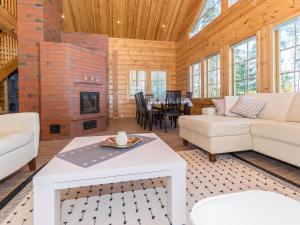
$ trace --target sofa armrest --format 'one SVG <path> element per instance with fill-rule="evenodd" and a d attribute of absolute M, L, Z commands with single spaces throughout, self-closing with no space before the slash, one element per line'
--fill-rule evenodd
<path fill-rule="evenodd" d="M 34 152 L 34 156 L 36 157 L 38 153 L 39 144 L 40 132 L 40 127 L 39 114 L 37 113 L 31 112 L 27 112 L 25 113 L 16 113 L 10 114 L 0 115 L 0 133 L 11 132 L 27 129 L 33 131 L 34 137 L 34 145 L 35 147 Z"/>

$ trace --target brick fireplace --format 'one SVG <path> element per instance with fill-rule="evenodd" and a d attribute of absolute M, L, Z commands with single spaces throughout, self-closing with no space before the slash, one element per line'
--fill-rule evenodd
<path fill-rule="evenodd" d="M 108 73 L 108 36 L 104 35 L 81 33 L 68 33 L 62 32 L 61 14 L 62 14 L 61 0 L 24 0 L 18 1 L 19 53 L 19 65 L 20 111 L 35 111 L 40 113 L 41 125 L 41 140 L 47 140 L 62 139 L 85 135 L 104 130 L 107 126 L 108 113 L 107 108 L 108 101 L 107 97 Z M 91 93 L 85 97 L 85 107 L 95 108 L 82 114 L 83 102 L 81 97 L 83 93 Z M 96 92 L 96 98 L 91 95 Z"/>
<path fill-rule="evenodd" d="M 40 62 L 41 84 L 41 136 L 43 140 L 59 139 L 85 135 L 100 131 L 106 129 L 107 111 L 107 65 L 107 56 L 101 49 L 108 49 L 105 44 L 108 39 L 106 35 L 88 34 L 80 34 L 62 33 L 62 40 L 68 40 L 69 42 L 40 42 Z M 83 104 L 83 96 L 86 100 L 85 105 L 90 98 L 91 109 L 95 106 L 94 110 L 82 112 Z M 95 126 L 87 126 L 86 123 L 91 123 L 94 122 Z M 50 129 L 56 125 L 57 129 Z M 84 44 L 79 44 L 84 40 Z"/>

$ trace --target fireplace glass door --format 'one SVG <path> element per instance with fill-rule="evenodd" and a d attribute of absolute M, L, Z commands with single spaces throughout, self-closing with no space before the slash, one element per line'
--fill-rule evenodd
<path fill-rule="evenodd" d="M 80 95 L 80 114 L 87 114 L 98 113 L 100 112 L 99 105 L 99 92 L 81 92 Z"/>

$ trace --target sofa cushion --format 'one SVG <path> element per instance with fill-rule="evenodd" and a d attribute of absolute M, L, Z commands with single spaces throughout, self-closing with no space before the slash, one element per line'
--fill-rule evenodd
<path fill-rule="evenodd" d="M 240 116 L 231 112 L 230 111 L 235 104 L 236 104 L 239 99 L 239 96 L 225 96 L 225 115 L 227 116 L 236 117 L 240 117 Z"/>
<path fill-rule="evenodd" d="M 260 113 L 266 105 L 267 104 L 262 101 L 260 101 L 250 96 L 241 96 L 237 102 L 234 106 L 230 111 L 233 113 L 234 113 L 246 118 L 256 119 Z"/>
<path fill-rule="evenodd" d="M 295 122 L 300 122 L 300 93 L 298 93 L 294 98 L 289 108 L 288 114 L 287 115 L 287 119 L 285 120 Z"/>
<path fill-rule="evenodd" d="M 260 112 L 259 117 L 259 118 L 263 119 L 281 121 L 286 121 L 287 114 L 291 103 L 292 102 L 295 95 L 295 94 L 274 93 L 260 93 L 252 95 L 252 96 L 261 101 L 265 102 L 266 104 L 265 108 Z"/>
<path fill-rule="evenodd" d="M 34 136 L 32 131 L 30 130 L 18 130 L 16 131 L 4 133 L 3 130 L 0 134 L 0 156 L 14 150 L 31 142 L 34 140 Z"/>
<path fill-rule="evenodd" d="M 266 138 L 289 144 L 296 145 L 300 146 L 300 123 L 290 122 L 284 122 L 265 120 L 258 120 L 260 121 L 256 123 L 251 126 L 251 135 L 259 137 Z"/>
<path fill-rule="evenodd" d="M 212 115 L 192 115 L 188 116 L 183 116 L 179 117 L 179 126 L 187 128 L 197 133 L 210 137 L 227 136 L 246 135 L 250 134 L 250 125 L 256 120 L 246 119 L 248 118 L 231 117 Z"/>
<path fill-rule="evenodd" d="M 217 115 L 222 116 L 226 115 L 225 114 L 225 100 L 223 99 L 212 99 L 213 102 L 216 107 L 217 111 Z"/>

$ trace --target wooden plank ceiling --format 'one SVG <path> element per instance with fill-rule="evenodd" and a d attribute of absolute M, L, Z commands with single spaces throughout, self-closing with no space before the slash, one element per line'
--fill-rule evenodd
<path fill-rule="evenodd" d="M 64 30 L 68 32 L 82 32 L 107 34 L 111 37 L 138 39 L 169 41 L 175 41 L 176 39 L 182 23 L 189 11 L 190 7 L 193 7 L 195 0 L 63 0 Z"/>

